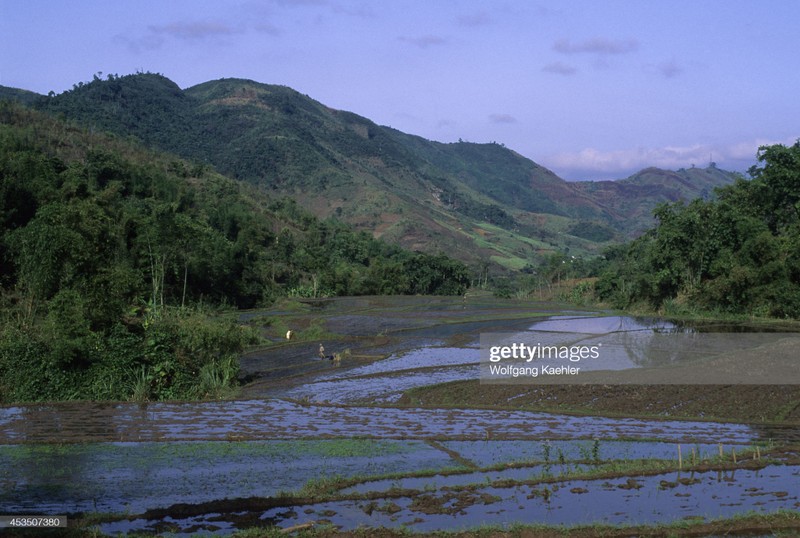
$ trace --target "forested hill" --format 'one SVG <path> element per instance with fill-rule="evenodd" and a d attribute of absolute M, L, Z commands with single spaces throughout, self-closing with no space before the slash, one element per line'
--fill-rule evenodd
<path fill-rule="evenodd" d="M 662 205 L 656 210 L 657 225 L 635 241 L 607 251 L 609 265 L 597 284 L 598 295 L 624 309 L 641 303 L 671 315 L 697 311 L 767 317 L 800 319 L 800 140 L 792 146 L 775 145 L 762 148 L 759 153 L 760 164 L 753 168 L 751 181 L 740 180 L 717 191 L 715 199 Z"/>
<path fill-rule="evenodd" d="M 204 315 L 203 307 L 225 305 L 249 307 L 271 303 L 276 297 L 345 294 L 461 294 L 470 282 L 466 266 L 447 257 L 408 252 L 333 220 L 320 221 L 290 200 L 268 198 L 261 190 L 225 177 L 211 170 L 112 136 L 71 125 L 46 114 L 6 102 L 0 106 L 0 401 L 82 398 L 129 398 L 137 386 L 141 399 L 197 396 L 235 379 L 235 360 L 247 334 L 238 327 Z M 208 383 L 197 382 L 202 373 Z"/>
<path fill-rule="evenodd" d="M 183 90 L 161 74 L 137 74 L 77 84 L 71 91 L 38 99 L 36 108 L 75 120 L 97 131 L 109 131 L 179 155 L 194 162 L 211 164 L 223 174 L 290 196 L 319 216 L 334 215 L 362 230 L 408 248 L 430 252 L 447 251 L 474 265 L 489 263 L 516 270 L 537 263 L 552 252 L 568 250 L 577 254 L 590 254 L 616 240 L 641 232 L 652 223 L 651 211 L 658 202 L 692 198 L 710 190 L 706 175 L 694 175 L 686 190 L 674 189 L 675 177 L 665 173 L 662 184 L 651 182 L 645 188 L 629 188 L 624 193 L 625 204 L 601 185 L 584 186 L 566 182 L 548 170 L 497 143 L 438 143 L 382 126 L 350 112 L 334 110 L 287 87 L 236 79 L 214 80 Z M 637 187 L 638 178 L 631 178 L 632 187 Z"/>
<path fill-rule="evenodd" d="M 59 282 L 86 278 L 97 271 L 68 258 L 94 251 L 96 264 L 112 260 L 150 274 L 153 257 L 160 267 L 158 295 L 175 301 L 184 294 L 182 280 L 188 280 L 188 300 L 204 298 L 249 307 L 312 284 L 330 294 L 403 293 L 461 293 L 465 282 L 439 283 L 379 276 L 378 271 L 389 271 L 388 265 L 411 260 L 424 266 L 435 257 L 413 254 L 354 231 L 335 220 L 320 221 L 289 199 L 271 199 L 263 191 L 221 176 L 205 166 L 193 164 L 115 138 L 76 128 L 43 114 L 6 104 L 2 109 L 2 207 L 4 245 L 16 255 L 6 260 L 22 282 L 51 283 L 36 294 L 47 298 Z M 38 244 L 62 245 L 71 252 L 53 253 L 51 248 L 40 251 L 29 247 Z M 51 239 L 28 237 L 37 230 L 54 235 Z M 86 271 L 66 276 L 66 268 L 76 271 L 80 267 Z M 25 267 L 43 274 L 24 276 Z M 57 274 L 44 274 L 50 266 Z M 67 248 L 72 243 L 86 248 Z M 58 239 L 62 231 L 70 236 Z M 94 239 L 104 240 L 93 246 Z"/>

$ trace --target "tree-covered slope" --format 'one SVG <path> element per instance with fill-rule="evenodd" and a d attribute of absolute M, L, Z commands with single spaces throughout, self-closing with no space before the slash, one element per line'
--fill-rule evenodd
<path fill-rule="evenodd" d="M 405 251 L 333 220 L 321 221 L 290 200 L 271 198 L 255 187 L 227 178 L 202 165 L 196 165 L 87 128 L 78 128 L 48 115 L 5 102 L 0 109 L 0 401 L 81 398 L 127 398 L 137 391 L 143 397 L 165 398 L 204 395 L 215 380 L 232 380 L 231 366 L 247 335 L 234 325 L 207 316 L 201 306 L 233 305 L 250 308 L 286 295 L 317 296 L 336 294 L 461 294 L 469 282 L 466 266 L 449 258 Z"/>
<path fill-rule="evenodd" d="M 752 180 L 741 179 L 732 185 L 719 188 L 714 199 L 660 205 L 655 213 L 659 223 L 637 240 L 608 252 L 610 267 L 597 283 L 597 294 L 624 308 L 640 302 L 672 312 L 688 309 L 774 317 L 800 318 L 800 141 L 790 147 L 775 145 L 762 148 L 759 153 L 760 165 L 751 170 Z"/>
<path fill-rule="evenodd" d="M 239 79 L 219 79 L 182 90 L 162 75 L 138 74 L 78 84 L 70 91 L 38 100 L 38 108 L 70 118 L 95 129 L 138 138 L 145 143 L 215 167 L 221 173 L 294 198 L 320 216 L 335 215 L 365 231 L 409 248 L 433 253 L 449 252 L 472 264 L 494 263 L 513 269 L 540 262 L 547 253 L 562 249 L 590 255 L 608 242 L 642 230 L 650 223 L 650 210 L 660 201 L 673 198 L 670 183 L 638 185 L 645 178 L 631 178 L 630 185 L 613 186 L 569 184 L 548 170 L 497 143 L 479 144 L 465 142 L 442 144 L 381 126 L 352 112 L 334 110 L 289 88 Z"/>

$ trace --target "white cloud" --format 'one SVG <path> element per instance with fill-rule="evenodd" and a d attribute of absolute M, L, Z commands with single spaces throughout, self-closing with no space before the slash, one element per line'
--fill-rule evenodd
<path fill-rule="evenodd" d="M 555 74 L 568 76 L 576 73 L 577 69 L 574 67 L 559 61 L 553 62 L 546 65 L 542 69 L 542 71 Z"/>
<path fill-rule="evenodd" d="M 266 34 L 274 36 L 280 35 L 281 31 L 275 26 L 268 23 L 261 23 L 254 26 L 254 30 L 258 33 Z"/>
<path fill-rule="evenodd" d="M 588 53 L 605 55 L 612 54 L 624 54 L 636 51 L 639 47 L 639 42 L 635 39 L 630 39 L 618 40 L 601 37 L 597 37 L 579 42 L 573 42 L 567 39 L 561 39 L 556 41 L 553 46 L 553 50 L 565 54 L 573 54 Z"/>
<path fill-rule="evenodd" d="M 483 26 L 487 25 L 491 23 L 491 18 L 487 13 L 482 11 L 474 14 L 466 15 L 459 16 L 457 20 L 459 25 L 469 27 L 476 27 Z"/>
<path fill-rule="evenodd" d="M 548 164 L 558 169 L 564 168 L 568 169 L 591 170 L 606 173 L 621 170 L 627 170 L 654 166 L 670 168 L 676 166 L 680 167 L 685 165 L 687 161 L 694 162 L 704 154 L 708 157 L 708 153 L 701 145 L 685 148 L 638 148 L 609 151 L 603 151 L 592 148 L 586 148 L 578 152 L 561 152 L 551 156 L 547 160 Z"/>
<path fill-rule="evenodd" d="M 758 147 L 777 144 L 792 145 L 798 139 L 791 137 L 783 140 L 767 139 L 763 138 L 755 139 L 750 141 L 740 142 L 729 146 L 728 153 L 731 158 L 741 159 L 744 158 L 753 158 L 758 150 Z"/>
<path fill-rule="evenodd" d="M 517 122 L 517 119 L 513 116 L 509 114 L 500 114 L 494 113 L 496 114 L 490 114 L 489 118 L 492 123 L 501 124 L 512 124 Z"/>
<path fill-rule="evenodd" d="M 126 46 L 133 54 L 138 54 L 144 51 L 153 51 L 161 48 L 165 41 L 163 36 L 150 33 L 139 37 L 131 37 L 120 34 L 117 35 L 112 38 L 115 43 L 122 44 Z"/>
<path fill-rule="evenodd" d="M 224 23 L 215 21 L 192 21 L 188 22 L 176 22 L 165 25 L 156 26 L 156 25 L 147 27 L 151 33 L 157 35 L 167 35 L 178 39 L 187 40 L 203 39 L 211 37 L 226 36 L 241 33 L 242 29 L 236 29 Z"/>
<path fill-rule="evenodd" d="M 250 23 L 232 24 L 218 20 L 192 20 L 176 21 L 159 25 L 150 25 L 141 33 L 137 36 L 117 35 L 113 38 L 115 42 L 124 44 L 134 53 L 156 50 L 161 48 L 171 40 L 189 43 L 196 43 L 208 41 L 214 44 L 225 43 L 225 39 L 252 31 L 261 34 L 276 36 L 281 33 L 279 28 L 260 16 Z"/>
<path fill-rule="evenodd" d="M 404 36 L 398 37 L 398 40 L 411 44 L 423 49 L 426 49 L 432 46 L 438 46 L 446 43 L 446 39 L 440 36 L 434 35 L 423 35 L 425 36 L 413 37 L 408 37 Z"/>
<path fill-rule="evenodd" d="M 560 152 L 541 159 L 541 163 L 564 177 L 572 179 L 617 179 L 626 177 L 643 168 L 654 167 L 673 170 L 690 167 L 694 165 L 703 167 L 708 165 L 709 161 L 714 161 L 720 168 L 743 172 L 756 163 L 756 154 L 759 146 L 775 144 L 792 145 L 797 138 L 790 138 L 783 140 L 756 139 L 724 145 L 710 145 L 698 144 L 690 146 L 668 146 L 653 148 L 640 147 L 607 151 L 603 151 L 593 148 L 586 148 L 577 152 Z"/>
<path fill-rule="evenodd" d="M 658 65 L 658 69 L 661 74 L 666 78 L 673 78 L 681 74 L 685 70 L 674 60 L 670 60 L 662 63 Z"/>
<path fill-rule="evenodd" d="M 321 6 L 329 4 L 327 0 L 273 0 L 273 4 L 274 3 L 283 7 L 295 8 L 296 7 Z"/>
<path fill-rule="evenodd" d="M 334 4 L 331 9 L 334 13 L 346 15 L 354 17 L 367 18 L 374 18 L 376 14 L 371 5 L 342 5 Z"/>

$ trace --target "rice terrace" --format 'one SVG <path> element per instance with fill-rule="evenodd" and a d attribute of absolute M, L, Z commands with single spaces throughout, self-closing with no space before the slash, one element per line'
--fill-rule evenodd
<path fill-rule="evenodd" d="M 588 310 L 564 310 L 558 304 L 506 301 L 479 295 L 465 298 L 342 298 L 296 302 L 281 311 L 254 311 L 242 315 L 242 321 L 260 328 L 276 345 L 244 356 L 242 374 L 247 382 L 239 399 L 213 402 L 71 403 L 21 405 L 2 409 L 3 513 L 65 513 L 84 529 L 104 534 L 208 532 L 222 535 L 272 527 L 326 535 L 334 531 L 359 534 L 449 531 L 477 534 L 504 529 L 531 535 L 557 535 L 567 529 L 584 536 L 624 534 L 747 532 L 798 528 L 800 462 L 799 389 L 785 386 L 555 385 L 479 385 L 478 337 L 481 332 L 517 329 L 595 327 L 595 331 L 648 333 L 667 324 L 664 320 L 621 317 Z M 299 330 L 319 322 L 327 350 L 344 353 L 339 366 L 315 356 L 318 340 L 281 341 L 284 326 L 277 319 Z"/>

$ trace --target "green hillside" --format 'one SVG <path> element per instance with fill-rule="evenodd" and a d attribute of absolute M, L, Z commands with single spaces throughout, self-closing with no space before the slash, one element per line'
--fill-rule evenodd
<path fill-rule="evenodd" d="M 281 297 L 376 294 L 462 294 L 470 283 L 467 267 L 451 258 L 401 250 L 335 220 L 319 220 L 289 199 L 275 199 L 257 188 L 222 176 L 210 169 L 89 128 L 78 127 L 20 105 L 0 102 L 0 353 L 0 401 L 85 398 L 106 399 L 180 398 L 213 394 L 235 380 L 236 357 L 250 335 L 231 321 L 211 314 L 223 305 L 245 308 L 266 305 Z"/>
<path fill-rule="evenodd" d="M 367 232 L 413 250 L 431 253 L 448 252 L 476 267 L 489 263 L 512 270 L 539 263 L 552 252 L 569 250 L 573 254 L 593 256 L 608 244 L 642 231 L 652 222 L 651 211 L 660 201 L 673 200 L 676 193 L 691 199 L 698 195 L 691 189 L 675 188 L 670 182 L 682 180 L 678 175 L 661 183 L 650 181 L 646 174 L 622 182 L 581 184 L 566 182 L 548 170 L 497 143 L 438 143 L 382 126 L 351 112 L 334 110 L 289 88 L 239 79 L 214 80 L 183 90 L 159 74 L 137 74 L 83 83 L 59 95 L 39 99 L 37 108 L 69 118 L 95 129 L 112 132 L 213 167 L 221 173 L 282 195 L 288 195 L 320 217 L 335 216 Z M 712 184 L 698 182 L 696 192 L 709 192 Z"/>
<path fill-rule="evenodd" d="M 717 168 L 712 162 L 708 167 L 684 169 L 671 171 L 654 168 L 647 168 L 626 179 L 615 181 L 583 182 L 575 183 L 576 187 L 614 213 L 617 217 L 618 227 L 634 237 L 656 222 L 653 213 L 659 204 L 699 199 L 708 200 L 714 195 L 714 189 L 731 184 L 737 176 Z"/>

